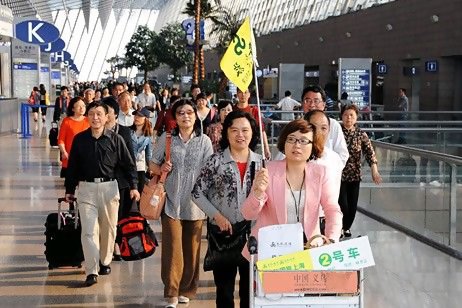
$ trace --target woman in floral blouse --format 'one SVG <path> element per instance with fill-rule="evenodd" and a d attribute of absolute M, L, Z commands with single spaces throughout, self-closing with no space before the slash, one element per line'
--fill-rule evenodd
<path fill-rule="evenodd" d="M 250 233 L 250 222 L 245 221 L 240 210 L 242 204 L 249 194 L 252 185 L 251 172 L 252 161 L 260 164 L 262 157 L 252 151 L 258 142 L 258 134 L 257 123 L 250 114 L 240 111 L 233 111 L 227 115 L 224 121 L 222 138 L 220 144 L 223 151 L 216 152 L 208 160 L 203 167 L 192 192 L 193 200 L 206 214 L 209 219 L 210 229 L 218 227 L 221 232 L 233 232 L 243 229 L 236 226 L 247 225 L 246 230 Z M 216 289 L 216 307 L 234 307 L 234 290 L 236 275 L 238 271 L 240 278 L 239 286 L 240 308 L 249 307 L 249 294 L 248 290 L 249 280 L 249 262 L 241 256 L 240 252 L 243 247 L 237 247 L 232 253 L 236 252 L 236 257 L 233 262 L 212 267 Z"/>
<path fill-rule="evenodd" d="M 343 235 L 346 237 L 351 237 L 351 233 L 350 229 L 355 217 L 357 206 L 361 177 L 361 156 L 363 153 L 371 169 L 372 180 L 379 186 L 382 180 L 377 167 L 377 161 L 373 147 L 366 133 L 361 130 L 356 124 L 359 113 L 358 107 L 354 104 L 343 106 L 341 114 L 342 118 L 342 128 L 349 152 L 349 158 L 343 170 L 340 191 L 339 204 L 343 213 Z"/>
<path fill-rule="evenodd" d="M 213 147 L 214 152 L 220 151 L 220 147 L 219 143 L 221 139 L 222 135 L 222 130 L 224 121 L 227 115 L 233 110 L 232 106 L 232 102 L 228 100 L 223 100 L 218 103 L 219 121 L 208 126 L 206 134 L 208 135 L 211 140 Z"/>

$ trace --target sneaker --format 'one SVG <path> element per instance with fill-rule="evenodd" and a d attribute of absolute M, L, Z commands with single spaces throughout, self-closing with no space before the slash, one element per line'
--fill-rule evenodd
<path fill-rule="evenodd" d="M 432 180 L 429 184 L 436 187 L 440 187 L 442 185 L 438 180 L 434 180 L 433 182 Z"/>
<path fill-rule="evenodd" d="M 190 299 L 188 297 L 184 296 L 181 296 L 181 294 L 178 298 L 178 302 L 181 303 L 189 303 Z"/>
<path fill-rule="evenodd" d="M 178 304 L 178 297 L 171 297 L 167 298 L 167 306 L 166 304 L 165 308 L 176 308 Z"/>
<path fill-rule="evenodd" d="M 344 236 L 347 237 L 351 237 L 352 235 L 350 230 L 345 230 L 344 232 Z"/>

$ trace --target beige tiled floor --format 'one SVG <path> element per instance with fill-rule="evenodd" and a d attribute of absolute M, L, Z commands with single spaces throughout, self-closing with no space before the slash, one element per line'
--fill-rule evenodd
<path fill-rule="evenodd" d="M 99 283 L 90 288 L 81 288 L 85 276 L 82 269 L 73 268 L 48 271 L 44 253 L 44 221 L 47 214 L 56 209 L 58 197 L 63 195 L 62 180 L 58 179 L 59 167 L 57 160 L 58 152 L 54 149 L 50 149 L 44 136 L 46 131 L 39 128 L 31 139 L 23 140 L 14 135 L 0 136 L 0 307 L 31 307 L 35 306 L 78 307 L 86 306 L 113 307 L 161 307 L 163 288 L 160 277 L 160 250 L 151 258 L 134 262 L 113 262 L 111 275 L 99 278 Z M 377 265 L 365 271 L 365 307 L 459 307 L 462 299 L 462 263 L 366 217 L 358 215 L 353 232 L 369 235 Z M 215 292 L 211 273 L 201 273 L 200 286 L 197 299 L 186 305 L 178 307 L 214 307 Z M 160 225 L 155 221 L 154 227 L 160 240 Z M 206 244 L 203 240 L 203 253 Z"/>

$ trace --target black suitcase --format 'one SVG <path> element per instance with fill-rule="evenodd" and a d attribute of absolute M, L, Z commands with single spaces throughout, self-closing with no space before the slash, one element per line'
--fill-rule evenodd
<path fill-rule="evenodd" d="M 46 231 L 44 233 L 46 237 L 45 248 L 45 252 L 46 259 L 49 263 L 48 268 L 51 269 L 64 266 L 68 266 L 81 267 L 81 264 L 84 259 L 81 241 L 81 228 L 77 208 L 73 209 L 73 204 L 69 205 L 69 211 L 62 211 L 61 207 L 61 203 L 65 201 L 65 198 L 58 198 L 58 213 L 50 213 L 47 217 L 45 224 Z"/>
<path fill-rule="evenodd" d="M 50 146 L 54 147 L 58 146 L 58 123 L 56 122 L 52 122 L 51 124 L 51 128 L 49 132 L 49 140 Z"/>

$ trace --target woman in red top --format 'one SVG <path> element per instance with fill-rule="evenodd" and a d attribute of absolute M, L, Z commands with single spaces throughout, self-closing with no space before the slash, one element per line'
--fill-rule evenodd
<path fill-rule="evenodd" d="M 90 127 L 88 120 L 84 115 L 86 110 L 86 106 L 84 102 L 82 97 L 76 97 L 71 99 L 67 110 L 67 117 L 64 118 L 61 124 L 58 139 L 58 146 L 60 150 L 62 166 L 60 177 L 64 178 L 68 163 L 69 155 L 71 148 L 72 142 L 74 138 L 78 133 L 83 131 Z"/>
<path fill-rule="evenodd" d="M 154 127 L 154 131 L 153 135 L 155 136 L 159 136 L 164 132 L 171 132 L 175 127 L 176 129 L 176 121 L 171 112 L 172 109 L 175 102 L 181 98 L 182 97 L 176 96 L 171 96 L 170 99 L 170 104 L 169 108 L 166 109 L 159 113 L 157 120 Z"/>

